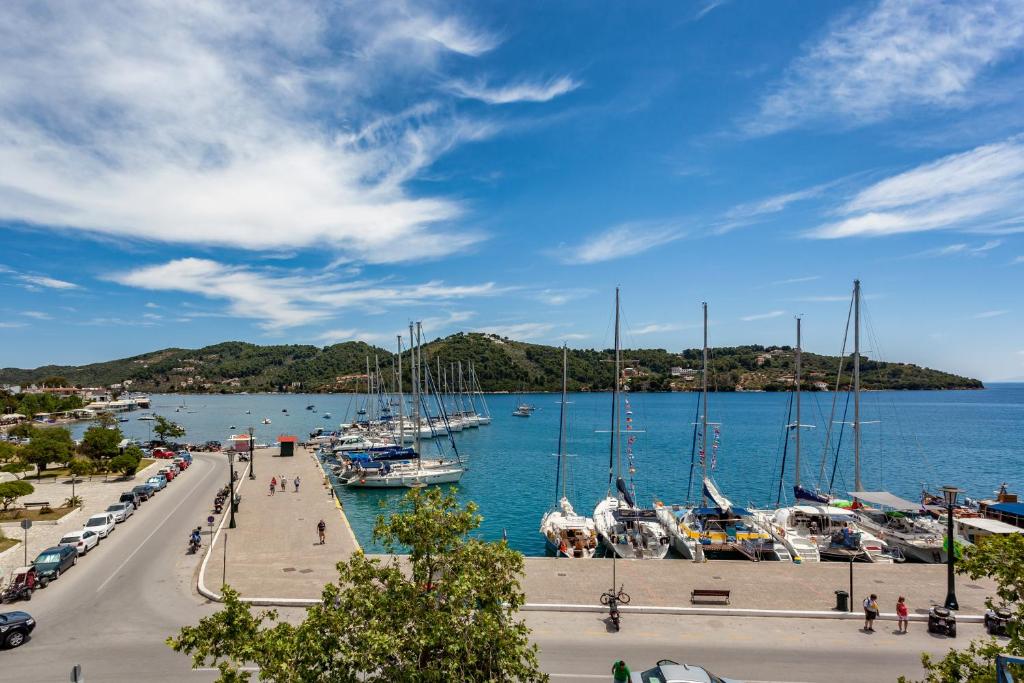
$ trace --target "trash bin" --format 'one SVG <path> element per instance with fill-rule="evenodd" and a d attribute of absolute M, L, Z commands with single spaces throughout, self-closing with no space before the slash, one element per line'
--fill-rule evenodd
<path fill-rule="evenodd" d="M 836 600 L 836 611 L 845 612 L 849 611 L 849 593 L 842 590 L 835 590 Z"/>

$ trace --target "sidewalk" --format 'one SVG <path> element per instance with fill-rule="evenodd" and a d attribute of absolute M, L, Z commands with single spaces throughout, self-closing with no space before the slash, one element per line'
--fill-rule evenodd
<path fill-rule="evenodd" d="M 276 448 L 255 450 L 254 461 L 255 480 L 242 476 L 238 491 L 241 497 L 235 529 L 228 529 L 227 522 L 219 533 L 199 581 L 209 591 L 218 594 L 223 578 L 244 597 L 277 598 L 318 598 L 324 584 L 337 578 L 336 563 L 351 555 L 359 546 L 329 486 L 325 485 L 322 471 L 312 451 L 297 447 L 295 457 L 281 459 Z M 272 477 L 281 478 L 283 474 L 288 480 L 287 488 L 270 495 L 269 484 Z M 319 545 L 316 526 L 322 518 L 326 524 L 326 544 Z M 297 475 L 301 481 L 299 492 L 295 493 L 293 481 Z M 227 572 L 223 571 L 225 542 L 227 547 Z M 244 474 L 245 463 L 236 463 L 236 469 Z"/>

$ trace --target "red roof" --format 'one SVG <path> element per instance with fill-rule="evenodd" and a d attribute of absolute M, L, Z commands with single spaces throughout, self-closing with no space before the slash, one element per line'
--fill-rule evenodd
<path fill-rule="evenodd" d="M 279 443 L 297 443 L 297 437 L 293 435 L 279 435 L 278 439 L 277 439 Z"/>

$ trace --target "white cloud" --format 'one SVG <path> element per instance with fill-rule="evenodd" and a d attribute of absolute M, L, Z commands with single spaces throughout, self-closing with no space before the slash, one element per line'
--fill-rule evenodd
<path fill-rule="evenodd" d="M 475 331 L 509 338 L 515 340 L 534 340 L 538 338 L 546 337 L 558 326 L 552 323 L 528 322 L 512 324 L 487 326 L 479 328 Z"/>
<path fill-rule="evenodd" d="M 18 329 L 27 327 L 27 324 L 22 322 L 14 322 L 0 321 L 0 329 Z"/>
<path fill-rule="evenodd" d="M 971 317 L 975 319 L 984 319 L 998 317 L 1006 314 L 1010 311 L 1006 310 L 989 310 L 987 311 L 980 312 Z"/>
<path fill-rule="evenodd" d="M 227 265 L 207 259 L 185 258 L 111 275 L 108 279 L 123 285 L 154 291 L 181 291 L 228 302 L 227 312 L 232 316 L 258 320 L 263 328 L 270 329 L 298 326 L 335 317 L 343 310 L 402 305 L 435 305 L 449 301 L 497 295 L 507 291 L 490 282 L 476 285 L 447 285 L 439 280 L 418 284 L 402 285 L 368 281 L 342 281 L 328 275 L 308 275 L 300 271 L 256 270 L 245 267 Z"/>
<path fill-rule="evenodd" d="M 69 282 L 41 275 L 21 273 L 12 268 L 4 265 L 0 265 L 0 273 L 8 274 L 14 279 L 22 283 L 25 288 L 30 289 L 46 288 L 62 290 L 79 289 L 79 285 Z M 2 188 L 0 188 L 0 193 L 2 193 Z"/>
<path fill-rule="evenodd" d="M 30 311 L 22 311 L 21 315 L 35 319 L 40 320 L 50 320 L 53 318 L 50 314 L 40 311 L 28 310 Z"/>
<path fill-rule="evenodd" d="M 954 255 L 984 256 L 990 251 L 1000 246 L 1004 242 L 998 240 L 990 240 L 976 246 L 971 246 L 966 243 L 957 243 L 925 250 L 910 255 L 906 258 L 937 258 Z"/>
<path fill-rule="evenodd" d="M 76 4 L 55 2 L 6 5 L 0 32 L 0 219 L 139 240 L 270 250 L 323 246 L 377 263 L 455 254 L 484 237 L 453 225 L 466 211 L 459 199 L 413 195 L 403 184 L 454 146 L 493 134 L 494 125 L 462 118 L 453 109 L 432 102 L 445 54 L 481 55 L 500 41 L 461 17 L 436 15 L 411 3 L 342 2 L 340 8 L 288 3 L 245 6 L 211 0 L 206 2 Z"/>
<path fill-rule="evenodd" d="M 1024 255 L 1020 256 L 1015 257 L 1011 263 L 1012 265 L 1023 264 L 1024 264 Z"/>
<path fill-rule="evenodd" d="M 629 333 L 633 335 L 643 335 L 681 330 L 682 326 L 678 324 L 660 323 L 652 323 L 650 324 L 643 325 L 638 328 L 628 330 Z"/>
<path fill-rule="evenodd" d="M 571 264 L 592 264 L 641 254 L 654 248 L 683 238 L 685 234 L 677 224 L 648 222 L 629 222 L 615 226 L 588 238 L 579 245 L 571 246 L 564 245 L 549 253 L 564 263 Z"/>
<path fill-rule="evenodd" d="M 1016 221 L 1024 217 L 1021 206 L 1024 199 L 1024 144 L 1016 136 L 1004 142 L 982 146 L 961 154 L 951 155 L 876 183 L 857 194 L 836 212 L 845 218 L 818 226 L 805 234 L 811 237 L 829 239 L 856 236 L 877 236 L 957 228 L 980 232 L 998 222 Z"/>
<path fill-rule="evenodd" d="M 1024 4 L 1014 0 L 978 0 L 970 2 L 939 2 L 932 0 L 884 0 L 865 13 L 858 10 L 865 5 L 854 5 L 855 10 L 844 14 L 789 67 L 784 77 L 761 101 L 757 115 L 742 127 L 752 135 L 771 134 L 809 122 L 838 120 L 850 124 L 870 124 L 915 106 L 964 107 L 972 105 L 972 90 L 979 76 L 988 68 L 1020 51 L 1024 34 Z"/>
<path fill-rule="evenodd" d="M 718 225 L 713 231 L 717 234 L 725 234 L 736 228 L 756 222 L 765 216 L 782 212 L 791 204 L 820 196 L 827 189 L 836 183 L 832 182 L 823 184 L 797 191 L 778 195 L 754 202 L 742 204 L 734 207 L 725 213 L 723 222 Z"/>
<path fill-rule="evenodd" d="M 532 296 L 537 300 L 550 306 L 561 306 L 576 300 L 582 299 L 590 296 L 595 292 L 590 289 L 575 288 L 577 289 L 544 289 Z"/>
<path fill-rule="evenodd" d="M 484 82 L 470 83 L 461 80 L 448 83 L 447 87 L 451 92 L 460 97 L 479 100 L 489 104 L 505 104 L 521 102 L 546 102 L 579 88 L 581 83 L 567 76 L 557 77 L 541 83 L 520 82 L 498 87 L 489 86 Z"/>
<path fill-rule="evenodd" d="M 776 281 L 770 283 L 771 286 L 776 286 L 794 284 L 809 282 L 820 279 L 820 276 L 806 276 L 793 278 Z"/>
<path fill-rule="evenodd" d="M 153 302 L 147 302 L 145 305 L 146 308 L 156 309 L 161 307 L 157 304 Z"/>
<path fill-rule="evenodd" d="M 564 334 L 558 335 L 560 339 L 568 341 L 573 341 L 586 339 L 590 337 L 590 335 L 582 333 L 562 333 Z"/>
<path fill-rule="evenodd" d="M 774 310 L 769 312 L 758 314 L 754 314 L 741 317 L 740 320 L 746 322 L 776 318 L 785 314 L 785 310 Z"/>

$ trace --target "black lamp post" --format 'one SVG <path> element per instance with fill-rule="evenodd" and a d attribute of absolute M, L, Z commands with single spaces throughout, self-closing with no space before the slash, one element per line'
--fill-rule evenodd
<path fill-rule="evenodd" d="M 230 511 L 229 528 L 233 529 L 236 528 L 235 515 L 236 508 L 234 500 L 234 468 L 233 470 L 234 455 L 234 451 L 229 451 L 228 455 L 229 465 L 229 484 L 228 488 Z"/>
<path fill-rule="evenodd" d="M 249 437 L 249 480 L 255 480 L 254 465 L 254 429 L 251 425 L 248 429 Z"/>
<path fill-rule="evenodd" d="M 958 488 L 951 486 L 944 486 L 942 490 L 947 510 L 947 595 L 945 601 L 945 608 L 952 610 L 958 610 L 958 603 L 955 592 L 954 578 L 955 564 L 954 519 L 953 510 L 959 492 Z"/>

